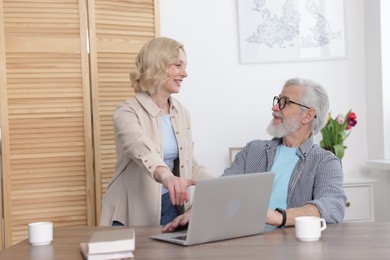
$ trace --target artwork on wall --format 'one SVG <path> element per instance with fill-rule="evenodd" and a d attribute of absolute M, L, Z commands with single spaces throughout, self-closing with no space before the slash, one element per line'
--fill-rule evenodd
<path fill-rule="evenodd" d="M 344 0 L 237 0 L 238 12 L 240 55 L 240 63 L 257 63 L 299 61 L 326 59 L 339 59 L 346 58 L 345 41 L 344 6 Z"/>
<path fill-rule="evenodd" d="M 237 153 L 240 152 L 243 147 L 230 147 L 229 150 L 229 160 L 230 164 L 233 162 Z"/>

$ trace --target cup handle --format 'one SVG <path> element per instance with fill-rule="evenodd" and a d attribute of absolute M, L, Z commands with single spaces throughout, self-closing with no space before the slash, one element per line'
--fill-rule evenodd
<path fill-rule="evenodd" d="M 320 224 L 321 222 L 321 227 L 320 231 L 322 231 L 326 229 L 327 227 L 327 225 L 325 219 L 321 219 Z"/>

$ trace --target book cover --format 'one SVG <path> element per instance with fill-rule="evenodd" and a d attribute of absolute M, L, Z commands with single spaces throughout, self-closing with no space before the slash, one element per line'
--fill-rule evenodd
<path fill-rule="evenodd" d="M 86 260 L 98 260 L 117 259 L 129 259 L 134 258 L 134 255 L 132 251 L 123 251 L 119 252 L 103 253 L 93 254 L 89 254 L 88 249 L 88 243 L 80 243 L 81 252 Z"/>
<path fill-rule="evenodd" d="M 97 231 L 92 234 L 88 243 L 87 242 L 88 250 L 88 254 L 107 253 L 117 252 L 124 251 L 133 251 L 135 248 L 135 232 L 133 228 L 129 228 L 125 229 L 121 229 L 107 230 Z"/>

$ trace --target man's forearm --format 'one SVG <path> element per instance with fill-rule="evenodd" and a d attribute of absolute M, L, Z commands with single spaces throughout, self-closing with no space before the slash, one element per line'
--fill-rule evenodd
<path fill-rule="evenodd" d="M 285 226 L 294 226 L 295 224 L 295 218 L 301 216 L 313 216 L 320 217 L 320 213 L 317 207 L 318 206 L 316 206 L 312 204 L 306 204 L 305 206 L 296 208 L 290 208 L 286 210 L 286 214 L 287 218 Z"/>

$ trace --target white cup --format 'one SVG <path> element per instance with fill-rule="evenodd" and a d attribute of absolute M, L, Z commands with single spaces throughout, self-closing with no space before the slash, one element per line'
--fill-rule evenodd
<path fill-rule="evenodd" d="M 301 217 L 296 217 L 295 219 L 295 223 L 296 237 L 301 241 L 315 241 L 319 240 L 321 236 L 321 232 L 326 229 L 327 225 L 325 220 L 321 218 L 312 216 L 303 216 Z"/>
<path fill-rule="evenodd" d="M 29 242 L 33 245 L 46 245 L 51 243 L 53 239 L 53 223 L 51 222 L 36 222 L 28 224 L 28 232 Z"/>

